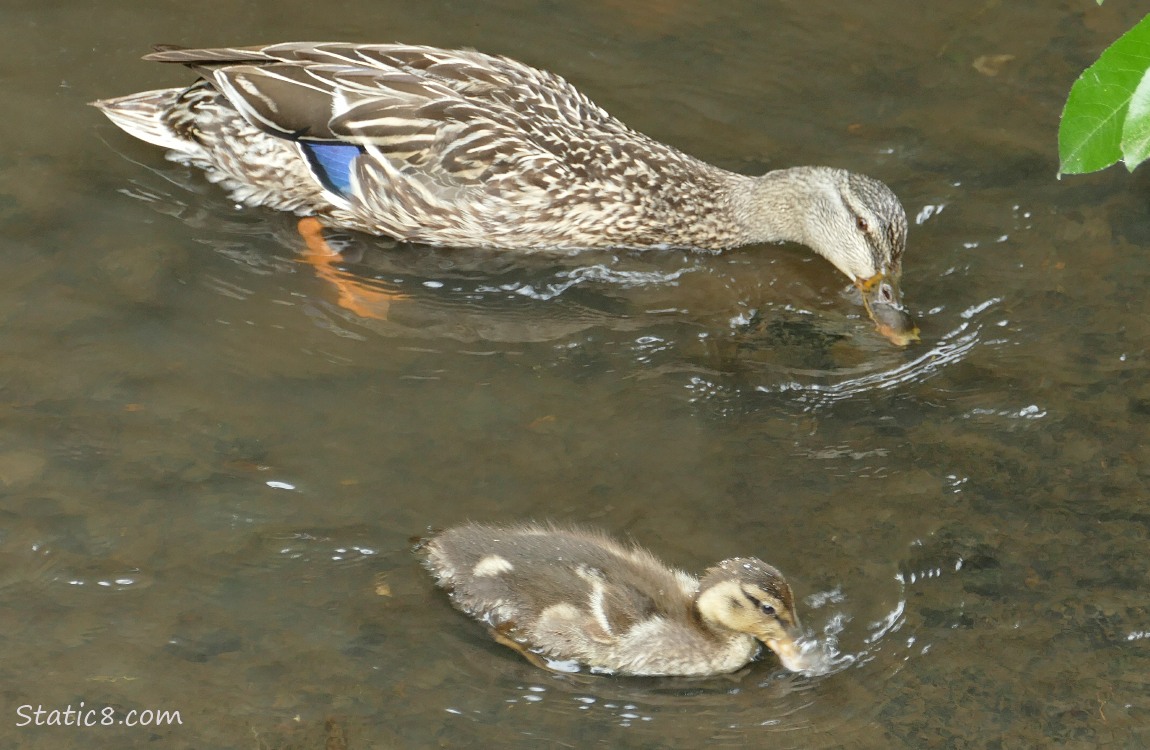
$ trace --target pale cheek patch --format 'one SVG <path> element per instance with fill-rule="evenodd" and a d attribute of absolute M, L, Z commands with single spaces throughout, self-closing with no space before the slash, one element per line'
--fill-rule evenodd
<path fill-rule="evenodd" d="M 477 578 L 482 577 L 493 577 L 513 570 L 512 564 L 507 560 L 501 556 L 492 554 L 484 557 L 473 568 L 472 575 Z"/>

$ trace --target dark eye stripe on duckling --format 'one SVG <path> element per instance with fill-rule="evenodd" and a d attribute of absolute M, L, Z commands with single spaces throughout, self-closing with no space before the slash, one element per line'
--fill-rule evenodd
<path fill-rule="evenodd" d="M 754 608 L 766 614 L 775 614 L 775 608 L 771 605 L 769 613 L 764 607 L 764 603 L 761 599 L 745 590 L 743 592 L 747 599 L 749 599 Z"/>
<path fill-rule="evenodd" d="M 764 599 L 771 598 L 781 603 L 783 610 L 793 609 L 793 598 L 790 591 L 777 586 L 765 585 L 758 588 L 757 592 L 748 591 L 745 587 L 742 593 L 753 603 L 756 608 L 761 607 Z"/>

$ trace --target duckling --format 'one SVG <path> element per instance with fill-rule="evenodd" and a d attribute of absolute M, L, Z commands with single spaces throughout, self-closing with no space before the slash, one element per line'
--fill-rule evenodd
<path fill-rule="evenodd" d="M 624 545 L 596 530 L 529 523 L 505 527 L 471 523 L 445 530 L 424 542 L 424 563 L 458 609 L 488 625 L 495 640 L 517 650 L 539 667 L 558 669 L 561 662 L 573 662 L 599 672 L 653 676 L 704 676 L 734 672 L 756 657 L 764 643 L 790 671 L 803 671 L 806 661 L 798 642 L 800 627 L 790 587 L 777 569 L 754 557 L 731 557 L 706 570 L 701 579 L 669 567 L 642 547 Z"/>

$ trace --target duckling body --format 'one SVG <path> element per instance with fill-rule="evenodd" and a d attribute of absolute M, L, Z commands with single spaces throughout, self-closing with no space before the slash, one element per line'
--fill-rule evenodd
<path fill-rule="evenodd" d="M 169 150 L 168 158 L 203 169 L 238 201 L 317 217 L 326 224 L 420 243 L 530 251 L 600 247 L 724 249 L 753 243 L 794 242 L 808 245 L 829 260 L 862 290 L 867 311 L 888 338 L 903 345 L 918 336 L 903 308 L 898 284 L 907 230 L 905 211 L 888 186 L 869 177 L 829 167 L 794 167 L 751 178 L 720 169 L 628 128 L 560 77 L 506 58 L 478 52 L 396 44 L 287 43 L 252 48 L 162 49 L 145 59 L 189 65 L 202 79 L 189 87 L 156 90 L 95 102 L 121 129 Z"/>
<path fill-rule="evenodd" d="M 708 569 L 701 579 L 667 566 L 643 548 L 624 545 L 597 531 L 532 524 L 505 527 L 469 523 L 437 534 L 425 544 L 425 563 L 457 608 L 490 626 L 499 641 L 548 660 L 574 662 L 598 670 L 631 675 L 709 675 L 733 672 L 751 661 L 765 644 L 778 654 L 786 667 L 795 671 L 804 668 L 796 640 L 799 631 L 790 588 L 777 570 L 755 558 L 733 558 Z"/>

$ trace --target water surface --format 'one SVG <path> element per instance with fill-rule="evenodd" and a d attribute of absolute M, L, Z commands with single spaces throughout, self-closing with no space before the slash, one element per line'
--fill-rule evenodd
<path fill-rule="evenodd" d="M 1147 177 L 1120 171 L 1056 181 L 1055 134 L 1061 103 L 1076 74 L 1138 16 L 1123 3 L 965 4 L 734 2 L 715 12 L 673 0 L 554 5 L 354 2 L 333 18 L 304 3 L 14 3 L 0 31 L 8 108 L 0 166 L 0 220 L 8 272 L 0 276 L 4 397 L 0 404 L 0 605 L 5 746 L 56 747 L 504 747 L 1136 747 L 1150 745 L 1147 470 Z M 802 163 L 828 163 L 872 174 L 893 186 L 913 218 L 903 286 L 925 341 L 897 351 L 876 335 L 832 267 L 798 247 L 750 248 L 725 255 L 605 252 L 527 260 L 484 251 L 422 249 L 355 235 L 341 238 L 348 262 L 319 268 L 305 262 L 290 218 L 234 206 L 213 186 L 117 131 L 85 101 L 187 81 L 184 71 L 137 62 L 154 41 L 217 46 L 297 39 L 397 40 L 500 52 L 563 74 L 632 126 L 713 162 L 745 173 Z M 505 521 L 529 518 L 590 523 L 638 540 L 675 565 L 696 571 L 725 556 L 759 554 L 789 574 L 806 626 L 844 658 L 842 669 L 817 677 L 788 675 L 766 660 L 735 676 L 696 681 L 549 675 L 529 666 L 451 608 L 410 554 L 410 537 L 465 520 Z M 181 711 L 181 726 L 92 729 L 20 726 L 19 706 L 72 707 Z"/>

